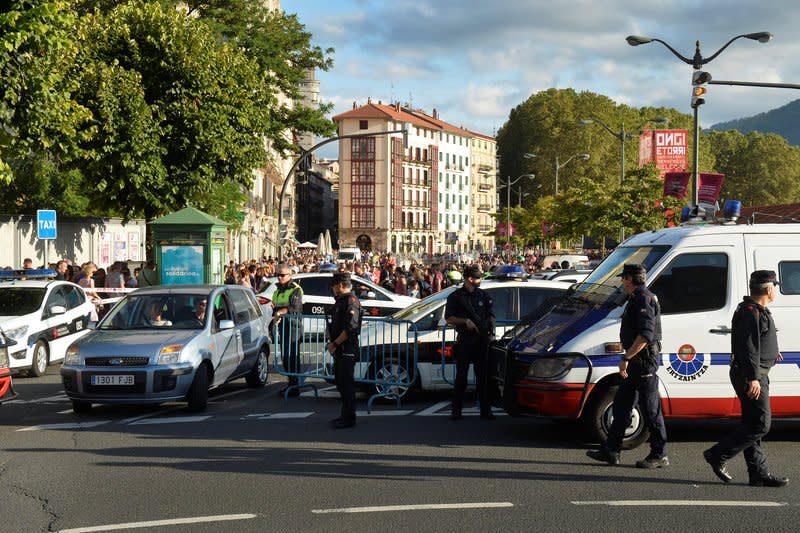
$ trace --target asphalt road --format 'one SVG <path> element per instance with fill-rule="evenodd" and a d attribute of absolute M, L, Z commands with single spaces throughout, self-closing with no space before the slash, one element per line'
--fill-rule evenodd
<path fill-rule="evenodd" d="M 318 400 L 311 395 L 285 401 L 275 393 L 283 385 L 277 381 L 260 390 L 248 389 L 242 380 L 215 391 L 206 413 L 189 413 L 181 403 L 155 407 L 96 406 L 91 414 L 76 416 L 62 393 L 56 366 L 45 377 L 16 379 L 20 400 L 0 406 L 0 529 L 3 533 L 45 531 L 326 531 L 795 531 L 800 517 L 800 498 L 793 486 L 800 484 L 797 458 L 800 421 L 776 421 L 766 444 L 772 471 L 792 479 L 787 489 L 749 488 L 742 458 L 731 462 L 735 483 L 725 486 L 714 477 L 700 453 L 732 427 L 730 422 L 668 423 L 670 467 L 655 471 L 638 470 L 632 465 L 647 454 L 645 447 L 625 453 L 620 468 L 594 463 L 584 455 L 589 445 L 576 425 L 500 415 L 495 422 L 482 421 L 475 412 L 456 422 L 449 420 L 448 394 L 420 394 L 397 410 L 393 404 L 378 404 L 372 416 L 361 416 L 355 429 L 333 430 L 327 423 L 338 415 L 339 400 L 328 390 Z"/>

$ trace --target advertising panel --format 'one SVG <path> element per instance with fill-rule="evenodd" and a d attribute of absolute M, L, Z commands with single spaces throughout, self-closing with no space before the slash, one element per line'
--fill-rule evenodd
<path fill-rule="evenodd" d="M 668 172 L 683 171 L 688 168 L 688 130 L 652 130 L 648 128 L 639 136 L 639 166 L 641 167 L 651 162 L 655 162 L 656 166 L 660 169 L 663 175 Z"/>
<path fill-rule="evenodd" d="M 167 285 L 196 284 L 204 283 L 203 246 L 171 245 L 162 246 L 162 284 Z"/>

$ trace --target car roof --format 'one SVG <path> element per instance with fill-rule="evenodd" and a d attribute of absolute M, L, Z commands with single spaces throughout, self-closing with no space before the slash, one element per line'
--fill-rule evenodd
<path fill-rule="evenodd" d="M 13 287 L 22 287 L 45 288 L 52 285 L 68 284 L 73 285 L 73 283 L 60 280 L 4 280 L 0 282 L 0 288 Z"/>

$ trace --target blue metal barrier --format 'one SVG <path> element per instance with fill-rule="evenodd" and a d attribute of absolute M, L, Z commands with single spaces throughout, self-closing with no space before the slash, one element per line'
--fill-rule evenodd
<path fill-rule="evenodd" d="M 357 385 L 368 386 L 373 389 L 368 401 L 368 411 L 371 411 L 374 400 L 380 398 L 395 400 L 398 407 L 405 392 L 417 383 L 417 329 L 415 324 L 407 320 L 396 320 L 380 318 L 364 317 L 359 338 L 360 348 L 355 367 L 355 381 Z M 318 398 L 317 381 L 334 382 L 334 357 L 325 349 L 329 340 L 326 317 L 321 315 L 308 315 L 290 314 L 283 317 L 273 329 L 273 350 L 275 371 L 281 375 L 297 378 L 299 384 L 288 387 L 284 394 L 286 400 L 293 389 L 311 388 Z"/>
<path fill-rule="evenodd" d="M 441 373 L 443 378 L 449 385 L 454 386 L 456 369 L 454 359 L 448 356 L 451 346 L 455 343 L 456 334 L 455 329 L 451 326 L 445 324 L 440 328 L 442 341 L 441 348 Z M 509 329 L 518 323 L 517 321 L 501 320 L 496 320 L 496 327 L 502 327 L 504 332 L 508 327 Z M 475 382 L 474 372 L 468 382 L 468 386 L 474 386 Z M 448 369 L 451 377 L 448 376 Z"/>

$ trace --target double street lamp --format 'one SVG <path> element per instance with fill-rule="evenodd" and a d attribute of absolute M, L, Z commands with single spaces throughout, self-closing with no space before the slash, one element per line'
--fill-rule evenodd
<path fill-rule="evenodd" d="M 636 46 L 653 42 L 657 42 L 663 45 L 674 55 L 685 63 L 691 65 L 695 71 L 699 71 L 704 65 L 710 62 L 721 54 L 731 43 L 740 38 L 744 38 L 764 43 L 768 42 L 773 35 L 769 32 L 759 32 L 737 35 L 731 39 L 722 47 L 709 57 L 704 58 L 700 51 L 700 41 L 696 40 L 696 49 L 693 57 L 689 58 L 682 55 L 666 42 L 660 39 L 633 35 L 627 37 L 626 40 L 630 46 Z M 697 205 L 697 191 L 699 168 L 699 155 L 698 151 L 699 143 L 699 130 L 698 109 L 699 105 L 695 105 L 694 108 L 693 171 L 692 176 L 692 207 Z"/>
<path fill-rule="evenodd" d="M 570 157 L 564 162 L 560 162 L 558 156 L 552 162 L 545 159 L 541 155 L 533 153 L 525 153 L 524 157 L 528 159 L 539 158 L 544 160 L 551 165 L 554 170 L 555 184 L 554 193 L 558 195 L 558 186 L 559 170 L 567 165 L 571 161 L 576 158 L 583 160 L 590 160 L 590 154 L 586 153 L 581 153 L 575 154 Z"/>
<path fill-rule="evenodd" d="M 510 243 L 511 232 L 510 223 L 511 192 L 511 188 L 517 183 L 524 178 L 534 179 L 536 176 L 533 174 L 523 174 L 512 180 L 510 176 L 507 179 L 506 187 L 507 195 L 507 217 L 506 232 L 507 242 Z"/>

